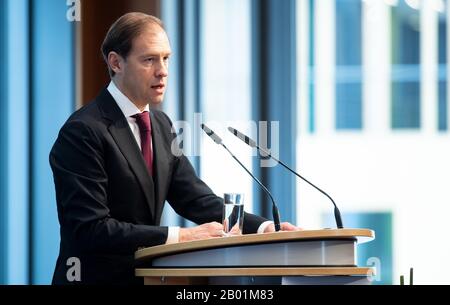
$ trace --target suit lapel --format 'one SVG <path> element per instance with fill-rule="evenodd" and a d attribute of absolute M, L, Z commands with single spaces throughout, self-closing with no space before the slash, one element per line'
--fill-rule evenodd
<path fill-rule="evenodd" d="M 161 126 L 155 118 L 153 112 L 151 112 L 152 136 L 154 159 L 154 166 L 156 181 L 156 189 L 155 187 L 156 195 L 156 224 L 159 223 L 165 199 L 165 192 L 164 192 L 168 180 L 169 164 L 170 161 L 168 157 L 171 152 L 166 150 L 165 147 L 166 147 L 161 133 Z"/>
<path fill-rule="evenodd" d="M 146 199 L 147 204 L 154 219 L 155 216 L 155 198 L 153 195 L 154 183 L 152 178 L 149 174 L 140 150 L 129 127 L 128 122 L 112 97 L 106 89 L 104 89 L 101 94 L 101 103 L 99 104 L 105 117 L 111 121 L 108 129 L 114 140 L 122 153 L 127 160 L 139 183 L 140 184 Z"/>

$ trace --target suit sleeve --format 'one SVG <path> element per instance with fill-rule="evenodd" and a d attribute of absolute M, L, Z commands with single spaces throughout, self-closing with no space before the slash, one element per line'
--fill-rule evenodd
<path fill-rule="evenodd" d="M 221 198 L 215 195 L 209 187 L 196 175 L 195 171 L 187 158 L 181 152 L 176 154 L 180 157 L 175 157 L 175 163 L 167 198 L 168 201 L 177 213 L 186 218 L 198 224 L 201 224 L 214 221 L 222 222 L 222 210 L 223 202 Z M 245 213 L 244 216 L 243 234 L 256 233 L 260 225 L 268 219 L 249 213 Z M 176 135 L 172 132 L 172 141 L 176 141 Z M 167 121 L 171 125 L 170 119 L 164 114 Z"/>
<path fill-rule="evenodd" d="M 50 163 L 53 173 L 55 185 L 59 219 L 62 235 L 70 237 L 70 244 L 76 251 L 115 254 L 132 254 L 140 247 L 146 247 L 165 243 L 168 232 L 168 227 L 138 225 L 117 220 L 110 216 L 107 194 L 108 177 L 105 168 L 105 157 L 101 137 L 97 136 L 91 128 L 81 121 L 68 121 L 61 130 L 50 154 Z"/>

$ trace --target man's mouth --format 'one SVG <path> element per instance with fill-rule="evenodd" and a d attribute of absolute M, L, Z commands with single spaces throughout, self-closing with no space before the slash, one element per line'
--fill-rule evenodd
<path fill-rule="evenodd" d="M 152 89 L 162 89 L 166 86 L 162 83 L 159 84 L 151 86 Z"/>
<path fill-rule="evenodd" d="M 165 90 L 165 86 L 164 83 L 161 83 L 151 86 L 152 90 L 154 90 L 154 94 L 155 93 L 158 95 L 163 95 Z"/>

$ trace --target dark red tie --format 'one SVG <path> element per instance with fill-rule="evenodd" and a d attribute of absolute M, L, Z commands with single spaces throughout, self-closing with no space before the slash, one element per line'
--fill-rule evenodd
<path fill-rule="evenodd" d="M 147 166 L 149 172 L 152 177 L 153 173 L 152 165 L 153 161 L 153 155 L 151 143 L 151 125 L 149 113 L 148 111 L 144 111 L 144 112 L 131 116 L 135 118 L 140 131 L 141 143 L 141 148 L 142 154 Z"/>

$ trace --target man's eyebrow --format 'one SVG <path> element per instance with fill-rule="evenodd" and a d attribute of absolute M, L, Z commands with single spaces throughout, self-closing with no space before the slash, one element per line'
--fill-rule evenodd
<path fill-rule="evenodd" d="M 169 56 L 173 53 L 169 52 L 162 52 L 160 53 L 147 53 L 142 55 L 141 57 L 147 57 L 162 56 Z"/>

